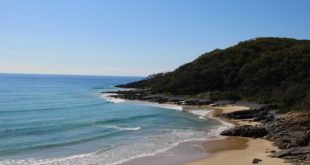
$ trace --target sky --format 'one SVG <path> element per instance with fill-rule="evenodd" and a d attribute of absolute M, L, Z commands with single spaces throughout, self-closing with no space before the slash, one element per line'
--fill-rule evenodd
<path fill-rule="evenodd" d="M 310 0 L 151 0 L 26 0 L 0 0 L 0 73 L 25 73 L 48 74 L 94 75 L 139 76 L 146 76 L 154 73 L 171 71 L 183 64 L 190 62 L 202 54 L 217 48 L 225 48 L 236 44 L 241 41 L 258 37 L 287 37 L 301 39 L 310 39 Z"/>

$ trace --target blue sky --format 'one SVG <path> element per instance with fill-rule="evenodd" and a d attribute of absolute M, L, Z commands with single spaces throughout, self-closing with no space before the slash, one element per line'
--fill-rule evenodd
<path fill-rule="evenodd" d="M 183 64 L 193 60 L 203 53 L 218 48 L 224 48 L 235 44 L 240 41 L 257 37 L 269 36 L 280 37 L 291 37 L 301 39 L 310 39 L 310 1 L 306 0 L 180 0 L 51 0 L 0 0 L 0 72 L 9 73 L 33 73 L 111 75 L 135 75 L 142 76 L 159 72 L 170 71 Z"/>

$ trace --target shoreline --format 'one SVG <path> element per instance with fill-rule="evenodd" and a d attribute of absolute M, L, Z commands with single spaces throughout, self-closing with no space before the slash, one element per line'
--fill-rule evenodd
<path fill-rule="evenodd" d="M 259 164 L 272 164 L 276 165 L 289 164 L 284 162 L 284 159 L 276 158 L 272 158 L 267 155 L 270 155 L 269 151 L 278 151 L 278 148 L 271 143 L 273 142 L 263 139 L 257 139 L 241 137 L 230 137 L 222 136 L 222 139 L 219 134 L 218 139 L 214 139 L 198 141 L 193 140 L 188 142 L 182 142 L 164 152 L 155 154 L 156 155 L 136 158 L 120 164 L 123 165 L 134 165 L 145 164 L 146 162 L 151 165 L 161 164 L 162 165 L 201 165 L 213 163 L 224 164 L 251 164 L 254 159 L 262 160 Z M 255 125 L 260 123 L 255 122 L 240 120 L 236 120 L 217 117 L 219 115 L 223 113 L 227 113 L 244 110 L 248 110 L 250 107 L 234 105 L 216 106 L 202 105 L 179 105 L 171 103 L 166 103 L 163 105 L 176 106 L 180 106 L 182 107 L 181 111 L 195 111 L 195 109 L 202 111 L 208 111 L 206 118 L 217 120 L 223 124 L 228 123 L 233 125 L 233 127 L 244 125 Z M 153 102 L 144 101 L 136 100 L 138 101 L 128 100 L 137 103 L 148 104 L 152 104 L 160 106 L 164 104 Z M 191 150 L 201 150 L 197 152 L 191 152 Z M 170 153 L 174 156 L 169 156 Z M 183 152 L 186 152 L 185 156 Z"/>
<path fill-rule="evenodd" d="M 202 110 L 207 112 L 205 117 L 213 120 L 217 120 L 222 123 L 223 127 L 219 127 L 216 132 L 216 135 L 211 135 L 212 138 L 189 140 L 177 143 L 178 144 L 162 152 L 149 156 L 144 156 L 135 158 L 119 164 L 122 165 L 143 165 L 147 163 L 149 165 L 159 165 L 157 164 L 166 165 L 180 165 L 208 157 L 212 150 L 217 149 L 215 148 L 226 146 L 227 143 L 231 143 L 231 140 L 235 141 L 237 139 L 243 141 L 248 141 L 243 138 L 227 137 L 219 135 L 219 132 L 228 128 L 233 128 L 232 124 L 215 117 L 212 117 L 214 110 L 210 109 L 206 109 Z M 195 115 L 198 119 L 199 115 L 189 112 L 197 110 L 202 111 L 201 107 L 186 106 L 182 106 L 184 110 L 175 109 L 173 110 L 181 111 Z M 162 104 L 156 103 L 151 103 L 143 101 L 135 101 L 129 100 L 130 102 L 146 104 L 153 106 L 163 107 Z M 232 144 L 232 148 L 245 148 L 246 144 L 240 145 L 242 146 Z M 181 106 L 179 105 L 172 105 L 173 106 Z M 205 145 L 210 142 L 211 144 Z M 168 103 L 164 105 L 169 105 Z"/>
<path fill-rule="evenodd" d="M 228 164 L 234 165 L 247 164 L 252 164 L 253 159 L 259 159 L 263 161 L 258 164 L 266 165 L 270 164 L 277 165 L 286 165 L 289 163 L 284 163 L 284 159 L 277 158 L 273 158 L 269 157 L 267 151 L 278 151 L 278 148 L 271 143 L 270 141 L 262 139 L 256 139 L 241 137 L 230 137 L 222 136 L 222 138 L 196 141 L 183 142 L 162 153 L 159 153 L 153 156 L 149 156 L 137 158 L 123 163 L 120 165 L 141 165 L 146 163 L 150 165 L 155 165 L 159 164 L 164 165 L 194 165 L 217 164 L 221 165 Z M 238 124 L 238 120 L 224 120 L 221 118 L 214 116 L 225 111 L 226 108 L 231 112 L 239 110 L 240 106 L 229 105 L 222 107 L 213 107 L 214 109 L 203 107 L 207 111 L 212 111 L 208 118 L 219 120 L 222 122 L 227 122 L 237 126 L 244 124 L 249 122 L 239 123 Z M 191 107 L 186 107 L 184 111 Z M 201 107 L 195 107 L 193 108 L 199 108 L 201 111 Z M 190 152 L 194 150 L 198 152 Z"/>
<path fill-rule="evenodd" d="M 271 164 L 276 165 L 286 165 L 290 163 L 284 163 L 285 159 L 275 158 L 269 157 L 271 151 L 280 151 L 276 146 L 272 144 L 272 142 L 264 139 L 258 138 L 256 139 L 243 137 L 233 136 L 229 136 L 224 139 L 220 139 L 213 141 L 206 141 L 205 144 L 207 146 L 213 143 L 218 144 L 209 146 L 209 150 L 210 155 L 206 158 L 195 160 L 182 165 L 194 165 L 217 164 L 221 165 L 224 164 L 236 165 L 245 164 L 252 164 L 254 159 L 263 160 L 258 163 L 262 165 L 267 165 Z M 213 107 L 213 116 L 218 119 L 227 122 L 234 124 L 234 126 L 249 125 L 256 125 L 260 123 L 256 122 L 240 120 L 225 119 L 217 117 L 216 116 L 222 113 L 228 113 L 237 111 L 246 110 L 241 108 L 241 106 L 238 107 L 242 109 L 234 109 L 239 106 L 235 106 L 235 108 L 231 108 L 235 105 L 228 105 L 221 107 Z"/>

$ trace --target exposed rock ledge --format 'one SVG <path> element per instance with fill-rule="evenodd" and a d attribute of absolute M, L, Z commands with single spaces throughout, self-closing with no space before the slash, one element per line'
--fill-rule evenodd
<path fill-rule="evenodd" d="M 267 130 L 263 127 L 256 127 L 249 125 L 244 125 L 239 127 L 226 130 L 220 133 L 220 135 L 227 136 L 238 136 L 249 137 L 253 137 L 257 138 L 266 136 L 268 134 Z"/>

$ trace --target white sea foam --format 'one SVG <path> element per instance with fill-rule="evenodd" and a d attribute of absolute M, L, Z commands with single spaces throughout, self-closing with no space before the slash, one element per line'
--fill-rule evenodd
<path fill-rule="evenodd" d="M 176 110 L 181 111 L 183 110 L 183 106 L 172 104 L 162 104 L 149 102 L 139 101 L 134 101 L 140 104 L 151 106 L 163 108 L 168 109 Z"/>
<path fill-rule="evenodd" d="M 108 125 L 103 127 L 116 129 L 118 130 L 123 131 L 136 131 L 141 130 L 141 127 L 123 127 L 111 125 Z"/>
<path fill-rule="evenodd" d="M 213 116 L 213 114 L 209 113 L 208 115 L 208 119 L 209 118 L 217 121 L 222 124 L 218 126 L 216 126 L 216 127 L 209 130 L 208 135 L 211 136 L 219 138 L 217 139 L 222 139 L 226 137 L 220 135 L 221 132 L 230 128 L 233 128 L 234 126 L 233 124 L 225 121 Z"/>
<path fill-rule="evenodd" d="M 134 127 L 132 128 L 119 128 L 120 130 L 131 131 L 136 131 L 141 130 L 141 127 Z"/>
<path fill-rule="evenodd" d="M 212 110 L 188 110 L 188 112 L 198 116 L 200 119 L 205 119 L 211 115 L 209 115 L 211 111 Z"/>
<path fill-rule="evenodd" d="M 150 102 L 142 101 L 138 101 L 128 100 L 112 97 L 110 96 L 114 96 L 118 94 L 105 94 L 107 93 L 103 94 L 102 93 L 101 97 L 106 100 L 113 103 L 119 103 L 128 102 L 137 103 L 141 105 L 144 105 L 158 107 L 168 109 L 170 109 L 182 111 L 183 109 L 183 107 L 179 105 L 171 104 L 163 104 Z"/>
<path fill-rule="evenodd" d="M 213 111 L 214 110 L 209 110 L 203 109 L 199 110 L 200 109 L 196 110 L 188 110 L 187 112 L 191 113 L 198 116 L 199 119 L 210 119 L 218 121 L 222 125 L 218 125 L 213 128 L 212 128 L 208 131 L 208 135 L 211 137 L 219 138 L 221 139 L 225 137 L 219 135 L 220 133 L 221 132 L 227 129 L 234 127 L 235 126 L 231 123 L 225 122 L 225 121 L 218 118 L 214 117 L 212 113 Z"/>
<path fill-rule="evenodd" d="M 222 125 L 215 127 L 209 130 L 208 133 L 209 137 L 215 137 L 217 139 L 223 139 L 227 137 L 225 137 L 220 135 L 221 132 L 230 128 L 234 127 L 234 125 L 230 123 L 224 122 L 225 121 L 221 122 L 222 124 Z"/>
<path fill-rule="evenodd" d="M 105 152 L 100 151 L 89 153 L 60 158 L 36 159 L 10 160 L 4 160 L 0 161 L 1 165 L 57 165 L 69 165 L 73 164 L 77 165 L 94 164 L 102 164 L 115 165 L 123 163 L 133 159 L 142 157 L 155 155 L 166 151 L 175 146 L 181 143 L 186 141 L 201 140 L 206 140 L 206 132 L 202 131 L 182 130 L 166 130 L 166 133 L 159 135 L 147 136 L 137 142 L 120 145 L 114 147 L 114 148 L 104 151 Z"/>
<path fill-rule="evenodd" d="M 101 97 L 106 100 L 113 103 L 121 103 L 126 101 L 126 100 L 118 98 L 112 97 L 110 97 L 116 94 L 102 94 Z"/>

